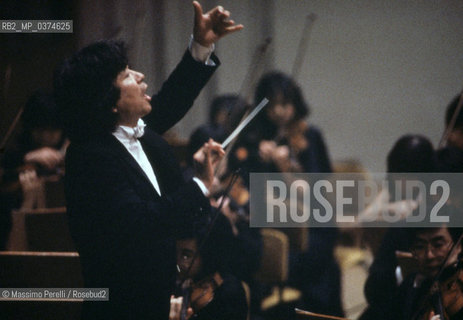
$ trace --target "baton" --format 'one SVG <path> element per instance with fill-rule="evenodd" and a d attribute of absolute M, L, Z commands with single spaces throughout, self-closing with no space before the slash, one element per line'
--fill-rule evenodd
<path fill-rule="evenodd" d="M 253 111 L 241 122 L 238 126 L 226 139 L 222 144 L 222 148 L 225 149 L 230 143 L 249 123 L 267 104 L 270 101 L 266 98 L 263 98 L 263 99 Z"/>

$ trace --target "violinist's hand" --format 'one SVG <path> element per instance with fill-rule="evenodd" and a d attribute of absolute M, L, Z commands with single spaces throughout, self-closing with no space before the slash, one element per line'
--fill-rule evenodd
<path fill-rule="evenodd" d="M 63 154 L 57 150 L 49 147 L 44 147 L 39 149 L 31 151 L 24 156 L 25 163 L 33 163 L 38 164 L 49 170 L 55 169 L 64 159 Z"/>
<path fill-rule="evenodd" d="M 194 10 L 195 12 L 193 36 L 195 41 L 205 47 L 209 47 L 218 40 L 226 35 L 243 29 L 243 24 L 235 25 L 234 21 L 229 19 L 231 13 L 222 7 L 218 6 L 204 14 L 201 6 L 197 1 L 193 1 Z"/>
<path fill-rule="evenodd" d="M 275 164 L 279 169 L 281 172 L 285 172 L 290 171 L 291 166 L 290 155 L 290 151 L 288 146 L 284 145 L 276 147 L 276 148 L 272 155 L 272 159 Z"/>
<path fill-rule="evenodd" d="M 259 155 L 263 162 L 271 162 L 272 160 L 272 156 L 275 151 L 277 147 L 275 142 L 271 140 L 264 140 L 260 142 L 259 147 Z"/>
<path fill-rule="evenodd" d="M 181 314 L 181 310 L 183 302 L 183 297 L 179 297 L 175 298 L 172 294 L 170 300 L 170 305 L 169 320 L 180 320 Z M 193 315 L 193 311 L 192 308 L 188 308 L 187 311 L 187 319 L 188 319 Z"/>
<path fill-rule="evenodd" d="M 208 190 L 210 190 L 213 184 L 214 180 L 214 176 L 215 170 L 220 161 L 224 157 L 225 153 L 220 144 L 216 142 L 209 138 L 209 141 L 204 144 L 193 156 L 195 167 L 195 176 L 197 177 L 204 183 Z"/>
<path fill-rule="evenodd" d="M 441 319 L 440 315 L 436 315 L 435 316 L 434 311 L 431 311 L 429 315 L 429 316 L 428 320 L 441 320 Z"/>

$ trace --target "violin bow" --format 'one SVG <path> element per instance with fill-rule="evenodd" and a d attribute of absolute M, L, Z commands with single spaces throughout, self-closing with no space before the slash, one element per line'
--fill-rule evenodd
<path fill-rule="evenodd" d="M 260 45 L 256 47 L 252 57 L 250 66 L 239 91 L 239 97 L 244 97 L 244 101 L 248 106 L 252 105 L 251 101 L 255 84 L 263 73 L 265 57 L 268 52 L 268 49 L 272 41 L 272 37 L 267 37 Z M 215 176 L 221 173 L 236 140 L 236 137 L 227 142 L 225 154 L 223 158 L 217 166 L 215 172 Z M 242 124 L 251 111 L 248 107 L 244 114 L 241 118 L 239 122 Z M 237 110 L 240 102 L 239 99 L 232 109 L 233 110 Z"/>
<path fill-rule="evenodd" d="M 438 146 L 439 149 L 445 147 L 447 143 L 449 137 L 454 128 L 457 118 L 460 113 L 463 106 L 463 90 L 462 88 L 457 106 L 447 127 L 442 136 Z"/>
<path fill-rule="evenodd" d="M 255 50 L 252 57 L 250 67 L 242 83 L 241 87 L 239 91 L 239 96 L 244 97 L 245 101 L 248 105 L 251 105 L 252 95 L 253 95 L 254 87 L 263 72 L 264 66 L 265 58 L 268 52 L 268 49 L 272 41 L 272 37 L 267 37 Z"/>
<path fill-rule="evenodd" d="M 298 48 L 291 72 L 292 78 L 296 81 L 300 73 L 303 64 L 305 60 L 305 55 L 306 55 L 309 42 L 314 23 L 318 16 L 314 13 L 309 13 L 306 17 L 304 27 L 302 31 L 301 36 L 299 43 Z"/>
<path fill-rule="evenodd" d="M 24 110 L 24 106 L 20 107 L 13 121 L 9 127 L 7 132 L 2 141 L 0 145 L 0 155 L 4 156 L 3 155 L 5 152 L 9 141 L 19 121 Z M 8 98 L 9 86 L 11 82 L 11 73 L 12 71 L 11 64 L 9 64 L 6 69 L 5 74 L 5 82 L 3 90 L 4 92 L 4 104 L 6 110 Z"/>

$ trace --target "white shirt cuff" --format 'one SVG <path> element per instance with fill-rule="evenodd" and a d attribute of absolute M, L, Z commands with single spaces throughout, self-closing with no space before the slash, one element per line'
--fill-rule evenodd
<path fill-rule="evenodd" d="M 213 44 L 209 47 L 205 47 L 200 44 L 194 40 L 193 36 L 192 34 L 190 39 L 189 46 L 189 50 L 193 58 L 197 61 L 205 63 L 205 65 L 209 66 L 213 66 L 217 65 L 215 63 L 210 57 L 215 48 L 215 45 Z"/>
<path fill-rule="evenodd" d="M 210 193 L 208 189 L 205 185 L 199 178 L 195 177 L 193 177 L 193 181 L 196 182 L 199 187 L 203 193 L 205 197 L 209 196 L 209 192 Z"/>

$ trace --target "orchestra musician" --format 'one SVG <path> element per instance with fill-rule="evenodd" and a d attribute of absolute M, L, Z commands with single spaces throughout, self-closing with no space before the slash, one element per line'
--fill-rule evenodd
<path fill-rule="evenodd" d="M 458 240 L 462 233 L 462 229 L 444 224 L 438 227 L 420 228 L 410 228 L 408 231 L 408 240 L 410 244 L 410 250 L 417 263 L 418 268 L 418 272 L 405 278 L 398 291 L 397 306 L 392 305 L 388 306 L 397 313 L 395 319 L 411 319 L 421 314 L 417 319 L 427 319 L 426 314 L 430 313 L 428 308 L 422 308 L 427 305 L 425 300 L 432 284 L 432 280 L 437 276 L 443 264 L 447 266 L 451 265 L 457 262 L 458 255 L 461 253 L 461 244 L 458 243 L 456 249 L 452 251 L 451 256 L 446 260 L 447 256 L 450 252 L 452 247 Z M 451 215 L 451 208 L 446 205 L 442 208 L 440 212 L 446 212 Z M 434 302 L 431 301 L 430 305 L 434 308 Z"/>
<path fill-rule="evenodd" d="M 187 293 L 182 292 L 178 294 L 189 294 L 188 298 L 182 301 L 189 301 L 189 307 L 194 318 L 203 320 L 210 319 L 237 320 L 246 319 L 248 308 L 244 290 L 240 281 L 232 273 L 230 261 L 232 258 L 229 253 L 233 245 L 233 234 L 228 219 L 220 213 L 212 227 L 206 222 L 198 223 L 191 229 L 184 228 L 185 232 L 179 235 L 176 242 L 177 256 L 177 264 L 179 269 L 178 280 L 180 284 L 188 279 L 192 279 L 192 284 Z M 171 307 L 171 319 L 175 319 L 179 311 L 174 302 Z"/>
<path fill-rule="evenodd" d="M 2 205 L 0 209 L 0 248 L 4 248 L 11 224 L 11 209 L 32 209 L 45 207 L 45 181 L 50 180 L 56 181 L 62 178 L 63 172 L 63 161 L 68 141 L 64 134 L 62 124 L 58 116 L 58 109 L 51 94 L 43 90 L 37 90 L 28 98 L 21 115 L 21 128 L 19 132 L 17 142 L 2 155 L 1 166 L 3 173 L 0 179 L 0 196 Z"/>
<path fill-rule="evenodd" d="M 169 299 L 175 279 L 175 235 L 179 230 L 179 225 L 188 226 L 198 217 L 206 215 L 210 212 L 209 200 L 205 197 L 212 182 L 215 166 L 224 153 L 219 144 L 210 140 L 195 155 L 196 165 L 196 178 L 184 183 L 179 166 L 169 146 L 160 136 L 184 116 L 203 87 L 220 63 L 212 52 L 214 42 L 226 35 L 243 28 L 229 19 L 230 13 L 219 6 L 203 14 L 201 6 L 196 0 L 193 4 L 195 12 L 193 39 L 182 59 L 158 93 L 151 97 L 146 94 L 147 88 L 143 74 L 129 68 L 124 43 L 112 41 L 99 41 L 81 50 L 62 64 L 55 76 L 55 94 L 63 115 L 67 132 L 71 142 L 66 155 L 66 171 L 65 184 L 70 229 L 80 255 L 86 287 L 109 288 L 109 302 L 84 303 L 83 319 L 168 319 Z"/>
<path fill-rule="evenodd" d="M 361 320 L 380 319 L 389 319 L 393 316 L 391 306 L 397 304 L 397 293 L 400 283 L 397 274 L 398 261 L 394 252 L 398 251 L 408 251 L 409 247 L 406 228 L 395 227 L 390 229 L 382 228 L 365 229 L 365 234 L 369 236 L 371 246 L 375 255 L 373 263 L 370 267 L 368 277 L 364 289 L 364 293 L 369 306 L 361 316 Z M 408 179 L 418 178 L 419 173 L 428 173 L 436 171 L 435 151 L 430 140 L 423 135 L 407 134 L 399 138 L 389 152 L 387 158 L 387 171 L 389 180 L 409 178 Z M 407 198 L 404 187 L 401 194 L 397 195 L 391 183 L 388 188 L 384 188 L 370 205 L 360 213 L 359 217 L 377 216 L 378 212 L 385 211 L 404 218 L 412 214 L 419 204 L 418 197 Z"/>
<path fill-rule="evenodd" d="M 307 123 L 306 118 L 309 114 L 309 108 L 304 98 L 300 88 L 291 77 L 281 72 L 274 71 L 266 74 L 258 81 L 253 101 L 257 103 L 265 97 L 269 99 L 269 103 L 261 113 L 255 118 L 236 143 L 229 161 L 230 170 L 240 166 L 244 184 L 249 186 L 249 172 L 294 172 L 317 173 L 332 173 L 332 168 L 327 149 L 320 130 L 315 126 Z M 313 228 L 309 230 L 308 249 L 301 253 L 291 254 L 290 283 L 303 292 L 303 309 L 325 314 L 340 316 L 344 314 L 341 303 L 340 270 L 333 253 L 338 233 L 336 228 Z"/>
<path fill-rule="evenodd" d="M 262 77 L 257 85 L 254 99 L 257 103 L 265 97 L 269 99 L 269 103 L 263 111 L 256 118 L 245 131 L 243 138 L 238 140 L 231 162 L 232 169 L 239 166 L 243 168 L 243 177 L 247 183 L 249 172 L 306 172 L 317 173 L 331 172 L 332 170 L 326 146 L 321 133 L 314 125 L 308 125 L 305 119 L 309 114 L 309 108 L 303 97 L 301 90 L 294 80 L 283 73 L 274 71 L 266 74 Z"/>

